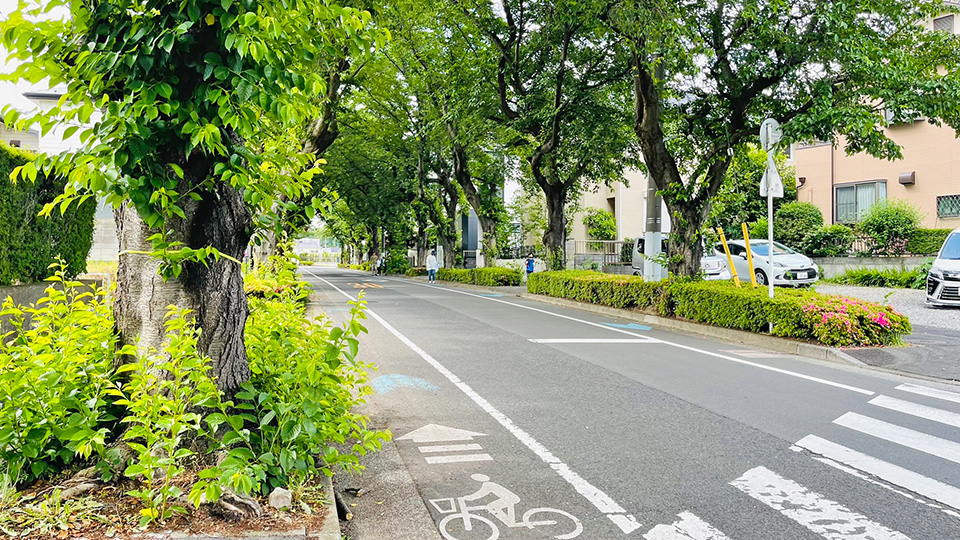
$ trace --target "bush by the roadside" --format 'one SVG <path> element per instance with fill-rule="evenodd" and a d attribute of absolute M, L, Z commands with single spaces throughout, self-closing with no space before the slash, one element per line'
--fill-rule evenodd
<path fill-rule="evenodd" d="M 921 289 L 925 288 L 926 284 L 927 267 L 910 270 L 886 269 L 876 269 L 858 268 L 852 269 L 827 280 L 834 283 L 863 286 Z"/>
<path fill-rule="evenodd" d="M 777 336 L 815 340 L 827 346 L 866 346 L 896 344 L 910 331 L 909 320 L 889 307 L 839 296 L 824 295 L 805 290 L 779 290 L 774 299 L 769 299 L 765 290 L 748 287 L 737 288 L 730 282 L 695 282 L 674 280 L 655 283 L 644 283 L 640 277 L 616 276 L 584 271 L 564 271 L 533 274 L 528 281 L 528 292 L 623 308 L 652 309 L 662 316 L 674 316 L 712 325 L 755 332 L 767 330 Z"/>
<path fill-rule="evenodd" d="M 267 261 L 244 273 L 244 291 L 249 297 L 262 298 L 290 298 L 300 302 L 308 301 L 309 291 L 307 284 L 299 279 L 297 272 L 297 264 L 291 259 L 275 255 L 270 257 Z"/>
<path fill-rule="evenodd" d="M 410 277 L 422 276 L 426 276 L 428 273 L 426 267 L 410 267 L 404 274 Z"/>
<path fill-rule="evenodd" d="M 837 224 L 822 227 L 806 236 L 803 245 L 798 247 L 807 255 L 813 257 L 840 257 L 847 256 L 855 239 L 855 235 L 849 227 Z"/>
<path fill-rule="evenodd" d="M 869 208 L 860 219 L 857 225 L 857 230 L 861 233 L 866 235 L 873 241 L 869 248 L 871 255 L 899 256 L 907 251 L 906 245 L 917 229 L 921 219 L 921 215 L 918 208 L 906 201 L 895 199 L 878 202 Z"/>
<path fill-rule="evenodd" d="M 338 268 L 350 269 L 354 270 L 363 271 L 371 271 L 371 266 L 369 262 L 365 262 L 358 265 L 356 264 L 352 264 L 338 263 Z"/>
<path fill-rule="evenodd" d="M 774 220 L 774 238 L 781 243 L 798 249 L 804 245 L 805 241 L 810 234 L 820 229 L 823 225 L 823 216 L 818 207 L 811 203 L 799 201 L 793 201 L 782 204 L 776 212 Z"/>
<path fill-rule="evenodd" d="M 938 253 L 944 242 L 953 229 L 924 229 L 918 228 L 912 234 L 906 244 L 906 252 L 917 255 L 933 255 Z"/>
<path fill-rule="evenodd" d="M 485 286 L 517 286 L 521 284 L 522 277 L 519 270 L 501 267 L 487 267 L 485 268 L 463 269 L 440 268 L 437 272 L 437 279 L 448 281 L 467 283 Z"/>

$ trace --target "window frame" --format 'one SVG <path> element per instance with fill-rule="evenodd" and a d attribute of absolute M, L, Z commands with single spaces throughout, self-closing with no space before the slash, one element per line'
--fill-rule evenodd
<path fill-rule="evenodd" d="M 876 184 L 884 184 L 884 199 L 879 199 L 879 190 L 875 190 L 874 204 L 880 201 L 888 198 L 887 179 L 871 179 L 858 181 L 839 183 L 834 184 L 832 216 L 832 220 L 834 224 L 854 224 L 858 221 L 861 209 L 857 207 L 856 191 L 856 187 L 860 185 Z M 853 187 L 854 193 L 854 214 L 858 217 L 851 221 L 840 221 L 838 209 L 839 199 L 839 190 Z"/>
<path fill-rule="evenodd" d="M 943 31 L 948 32 L 952 34 L 956 33 L 956 19 L 955 14 L 947 14 L 939 17 L 935 17 L 932 22 L 932 29 L 935 31 Z M 950 23 L 950 27 L 948 30 L 947 28 L 937 29 L 937 25 L 938 21 L 944 21 L 949 19 Z"/>
<path fill-rule="evenodd" d="M 938 219 L 953 219 L 960 218 L 960 194 L 955 195 L 940 195 L 936 196 L 936 210 Z M 947 199 L 957 199 L 956 207 L 958 208 L 957 213 L 953 214 L 947 215 L 941 212 L 941 202 Z"/>

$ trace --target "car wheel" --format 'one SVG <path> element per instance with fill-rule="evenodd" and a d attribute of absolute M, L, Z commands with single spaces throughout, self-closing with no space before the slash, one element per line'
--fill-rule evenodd
<path fill-rule="evenodd" d="M 767 277 L 764 271 L 760 269 L 756 269 L 755 272 L 756 281 L 759 286 L 765 286 L 768 284 Z"/>

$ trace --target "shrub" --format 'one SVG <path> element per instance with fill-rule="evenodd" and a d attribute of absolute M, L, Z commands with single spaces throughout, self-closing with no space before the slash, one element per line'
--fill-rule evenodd
<path fill-rule="evenodd" d="M 410 268 L 410 264 L 407 255 L 406 247 L 390 250 L 384 263 L 384 272 L 388 274 L 403 274 Z"/>
<path fill-rule="evenodd" d="M 51 266 L 58 258 L 65 262 L 64 277 L 71 278 L 84 271 L 92 243 L 96 201 L 92 198 L 80 204 L 70 205 L 62 215 L 57 207 L 46 217 L 37 216 L 45 205 L 52 203 L 57 194 L 62 193 L 66 182 L 63 178 L 51 178 L 39 173 L 34 183 L 24 180 L 13 182 L 8 178 L 13 169 L 34 159 L 33 155 L 0 142 L 0 286 L 16 282 L 26 283 L 42 281 L 53 273 Z"/>
<path fill-rule="evenodd" d="M 277 297 L 290 298 L 300 302 L 306 302 L 309 297 L 309 286 L 298 278 L 297 265 L 291 258 L 275 255 L 251 270 L 244 271 L 244 289 L 248 297 L 263 298 L 273 298 Z"/>
<path fill-rule="evenodd" d="M 813 204 L 808 202 L 794 201 L 782 204 L 775 214 L 774 223 L 774 239 L 786 245 L 798 249 L 803 246 L 807 236 L 823 227 L 823 217 L 821 211 Z"/>
<path fill-rule="evenodd" d="M 917 228 L 909 238 L 905 246 L 906 252 L 917 255 L 932 255 L 938 253 L 946 239 L 952 231 L 952 229 L 921 229 Z"/>
<path fill-rule="evenodd" d="M 855 238 L 853 230 L 844 225 L 829 225 L 812 232 L 806 237 L 800 248 L 805 254 L 814 257 L 841 257 L 849 254 Z"/>
<path fill-rule="evenodd" d="M 621 246 L 620 255 L 620 262 L 624 263 L 628 263 L 632 262 L 633 258 L 633 252 L 634 238 L 624 238 Z"/>
<path fill-rule="evenodd" d="M 586 233 L 590 237 L 597 240 L 613 240 L 616 238 L 617 230 L 615 217 L 611 212 L 596 208 L 587 208 L 584 213 L 583 222 L 587 229 Z"/>
<path fill-rule="evenodd" d="M 885 200 L 872 205 L 861 218 L 857 226 L 857 230 L 872 239 L 871 254 L 876 255 L 902 255 L 906 250 L 906 245 L 908 241 L 915 232 L 921 219 L 920 210 L 906 201 L 898 200 Z"/>
<path fill-rule="evenodd" d="M 422 276 L 426 276 L 428 273 L 426 267 L 410 267 L 404 274 L 409 277 Z"/>
<path fill-rule="evenodd" d="M 623 308 L 651 309 L 663 316 L 676 316 L 707 324 L 756 332 L 768 329 L 775 336 L 815 340 L 827 346 L 867 346 L 899 343 L 910 330 L 908 319 L 887 306 L 836 296 L 824 295 L 804 290 L 780 290 L 774 299 L 769 299 L 765 290 L 747 287 L 739 288 L 728 282 L 665 281 L 645 284 L 640 277 L 616 276 L 583 271 L 533 273 L 528 280 L 528 292 Z"/>
<path fill-rule="evenodd" d="M 843 284 L 880 287 L 925 289 L 928 266 L 925 270 L 923 267 L 914 270 L 882 269 L 876 269 L 858 268 L 849 270 L 830 279 L 831 282 Z"/>
<path fill-rule="evenodd" d="M 751 239 L 764 239 L 768 238 L 768 221 L 765 217 L 755 222 L 748 224 L 748 231 Z"/>
<path fill-rule="evenodd" d="M 15 306 L 9 296 L 3 304 L 0 314 L 8 317 L 15 330 L 0 339 L 0 469 L 21 482 L 28 482 L 57 473 L 73 463 L 78 456 L 84 458 L 101 453 L 115 420 L 105 400 L 105 391 L 112 384 L 116 343 L 112 311 L 106 291 L 66 280 L 66 267 L 56 267 L 45 294 L 33 307 Z"/>
<path fill-rule="evenodd" d="M 437 279 L 456 282 L 468 283 L 485 286 L 517 286 L 521 284 L 522 279 L 521 272 L 515 269 L 500 267 L 488 267 L 486 268 L 464 269 L 456 269 L 442 268 L 437 271 Z"/>

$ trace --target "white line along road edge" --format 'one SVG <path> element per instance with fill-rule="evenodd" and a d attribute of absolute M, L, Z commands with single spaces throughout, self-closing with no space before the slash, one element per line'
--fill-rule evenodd
<path fill-rule="evenodd" d="M 626 510 L 605 493 L 578 475 L 529 434 L 514 424 L 512 420 L 498 410 L 450 371 L 422 349 L 398 331 L 372 310 L 367 309 L 366 313 L 379 322 L 383 327 L 411 349 L 455 385 L 464 393 L 553 469 L 579 493 L 604 514 L 626 534 L 633 532 L 641 526 L 633 515 L 626 513 Z M 313 277 L 323 282 L 352 301 L 356 299 L 326 280 L 308 270 Z"/>
<path fill-rule="evenodd" d="M 653 343 L 667 345 L 745 365 L 762 369 L 830 386 L 870 396 L 877 394 L 872 391 L 804 374 L 737 358 L 698 348 L 656 338 L 649 337 L 626 330 L 576 318 L 569 316 L 533 307 L 453 289 L 406 280 L 391 279 L 391 281 L 406 282 L 423 287 L 427 287 L 453 293 L 470 296 L 489 301 L 497 302 L 577 322 L 615 332 L 626 334 Z"/>

